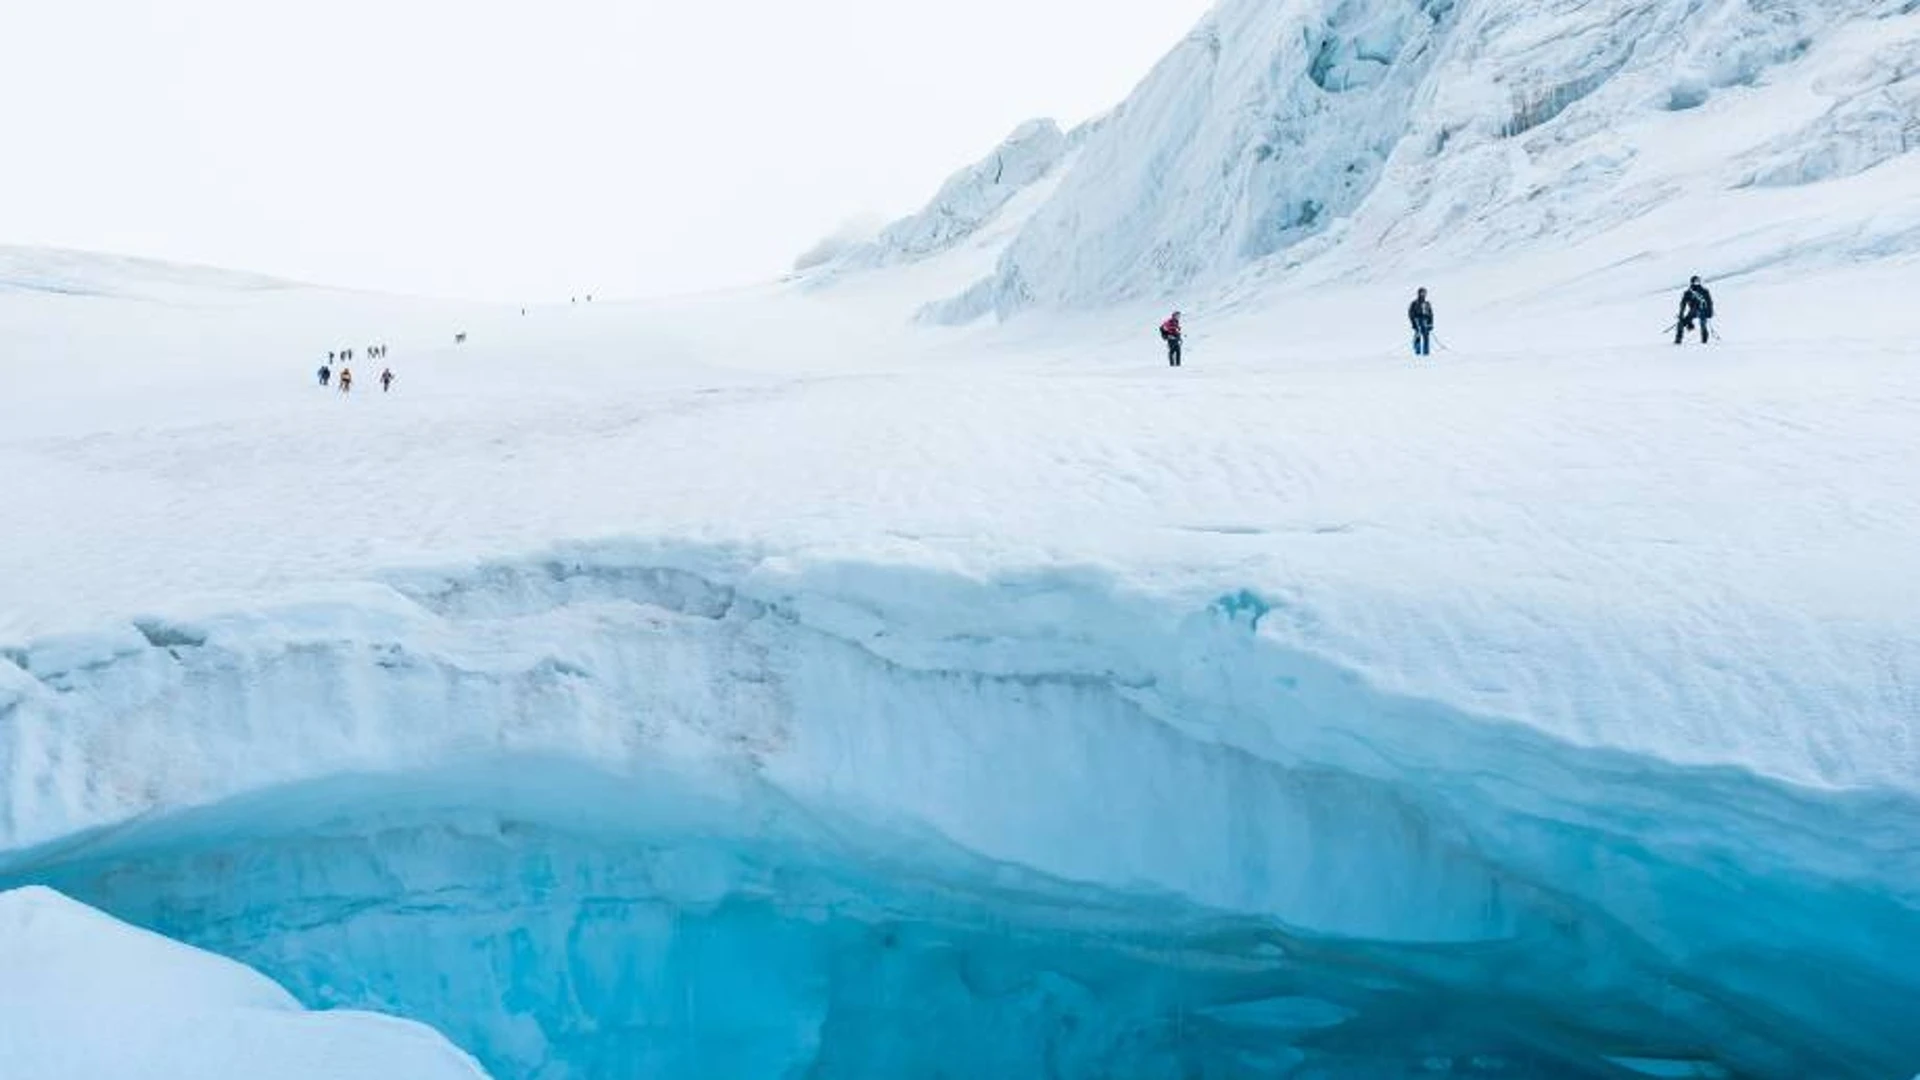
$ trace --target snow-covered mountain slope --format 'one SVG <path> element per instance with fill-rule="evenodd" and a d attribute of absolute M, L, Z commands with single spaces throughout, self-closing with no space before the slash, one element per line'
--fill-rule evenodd
<path fill-rule="evenodd" d="M 280 986 L 232 961 L 193 950 L 115 920 L 41 887 L 0 893 L 0 1067 L 9 1080 L 251 1080 L 264 1076 L 282 1080 L 484 1080 L 485 1075 L 472 1059 L 420 1024 L 350 1011 L 308 1013 Z"/>
<path fill-rule="evenodd" d="M 1082 128 L 1068 135 L 1053 120 L 1041 119 L 1022 124 L 988 156 L 952 175 L 923 210 L 886 226 L 872 242 L 848 250 L 836 260 L 841 268 L 868 268 L 910 262 L 944 252 L 970 238 L 1000 215 L 1010 201 L 1055 172 L 1094 128 Z"/>
<path fill-rule="evenodd" d="M 909 327 L 913 297 L 986 250 L 972 243 L 894 270 L 700 300 L 498 312 L 294 290 L 168 302 L 43 294 L 0 296 L 0 324 L 66 343 L 59 364 L 9 362 L 21 391 L 1 400 L 0 879 L 43 884 L 261 968 L 310 1004 L 374 1007 L 434 1023 L 501 1077 L 1051 1075 L 1901 1076 L 1920 1064 L 1908 1003 L 1920 999 L 1920 667 L 1919 484 L 1910 260 L 1896 252 L 1720 286 L 1727 342 L 1677 351 L 1660 336 L 1680 260 L 1657 212 L 1632 227 L 1463 269 L 1440 286 L 1442 358 L 1406 365 L 1397 287 L 1251 288 L 1196 324 L 1189 368 L 1169 373 L 1132 311 L 964 330 Z M 314 351 L 379 335 L 393 344 L 394 394 L 313 386 Z M 1864 192 L 1906 176 L 1899 161 L 1825 189 Z M 162 333 L 121 349 L 109 329 L 144 318 Z M 1576 297 L 1539 284 L 1586 269 L 1599 284 Z"/>
<path fill-rule="evenodd" d="M 1666 247 L 1707 251 L 1766 226 L 1783 188 L 1821 211 L 1816 228 L 1769 235 L 1789 273 L 1798 256 L 1847 243 L 1879 254 L 1920 249 L 1912 221 L 1882 222 L 1887 204 L 1850 202 L 1818 186 L 1878 167 L 1920 148 L 1920 16 L 1906 0 L 1493 0 L 1225 0 L 1099 128 L 1089 133 L 1047 201 L 1033 210 L 990 272 L 926 314 L 939 321 L 961 321 L 1034 307 L 1078 308 L 1138 299 L 1198 303 L 1236 279 L 1387 280 L 1567 242 L 1596 241 L 1657 211 L 1678 212 Z"/>

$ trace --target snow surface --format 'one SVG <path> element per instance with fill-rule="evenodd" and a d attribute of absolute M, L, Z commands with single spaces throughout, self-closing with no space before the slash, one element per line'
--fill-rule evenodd
<path fill-rule="evenodd" d="M 514 311 L 353 295 L 72 256 L 9 253 L 0 305 L 9 396 L 0 402 L 0 879 L 40 883 L 260 967 L 311 1004 L 375 1007 L 434 1023 L 503 1077 L 790 1076 L 1901 1076 L 1920 1067 L 1920 503 L 1920 305 L 1920 164 L 1901 120 L 1920 13 L 1891 3 L 1227 3 L 1111 117 L 1065 148 L 1043 128 L 1017 185 L 975 167 L 891 235 L 920 241 L 818 265 L 789 283 L 720 296 Z M 327 348 L 391 342 L 396 392 L 319 390 L 311 371 Z M 1715 286 L 1722 339 L 1675 350 L 1663 328 L 1690 272 Z M 1411 365 L 1402 315 L 1414 284 L 1432 288 L 1443 351 Z M 1188 368 L 1167 371 L 1152 331 L 1176 292 L 1189 316 Z"/>
<path fill-rule="evenodd" d="M 240 964 L 186 947 L 115 920 L 41 887 L 0 892 L 0 1069 L 11 1080 L 215 1080 L 272 1077 L 278 1080 L 373 1080 L 400 1076 L 413 1080 L 484 1080 L 485 1075 L 472 1059 L 420 1024 L 367 1013 L 304 1011 L 288 992 Z"/>

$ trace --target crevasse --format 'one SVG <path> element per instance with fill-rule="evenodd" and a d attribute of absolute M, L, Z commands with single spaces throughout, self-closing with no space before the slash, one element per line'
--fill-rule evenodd
<path fill-rule="evenodd" d="M 1 882 L 49 884 L 122 917 L 254 964 L 312 1005 L 361 1005 L 431 1022 L 502 1077 L 1894 1076 L 1920 1066 L 1912 1006 L 1920 1000 L 1920 807 L 1903 791 L 1816 792 L 1746 773 L 1571 746 L 1521 724 L 1376 690 L 1365 678 L 1266 634 L 1272 601 L 1245 591 L 1196 604 L 1135 594 L 1095 574 L 1064 571 L 993 580 L 859 565 L 774 587 L 706 558 L 645 563 L 589 552 L 450 575 L 419 575 L 260 613 L 198 620 L 145 620 L 119 634 L 38 643 L 0 665 Z M 833 582 L 877 577 L 898 603 L 876 609 Z"/>

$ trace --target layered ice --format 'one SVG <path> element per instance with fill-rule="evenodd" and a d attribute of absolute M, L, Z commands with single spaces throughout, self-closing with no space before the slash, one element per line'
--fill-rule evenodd
<path fill-rule="evenodd" d="M 1350 1076 L 1897 1075 L 1920 1057 L 1909 1019 L 1920 994 L 1920 803 L 1909 788 L 1818 791 L 1756 775 L 1571 744 L 1517 724 L 1394 693 L 1286 643 L 1284 605 L 1245 591 L 1188 609 L 1075 574 L 998 582 L 847 566 L 817 577 L 766 579 L 676 568 L 728 561 L 695 551 L 647 564 L 588 551 L 471 574 L 413 576 L 330 603 L 165 625 L 30 651 L 6 712 L 7 877 L 40 882 L 264 969 L 312 1003 L 381 1008 L 436 1024 L 501 1076 Z"/>

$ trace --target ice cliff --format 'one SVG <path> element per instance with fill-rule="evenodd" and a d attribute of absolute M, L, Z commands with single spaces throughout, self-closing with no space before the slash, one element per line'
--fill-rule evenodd
<path fill-rule="evenodd" d="M 1463 259 L 1489 258 L 1550 236 L 1566 241 L 1599 235 L 1676 201 L 1716 202 L 1752 185 L 1800 186 L 1851 175 L 1920 148 L 1914 57 L 1920 24 L 1906 0 L 1561 0 L 1464 3 L 1454 0 L 1225 0 L 1097 129 L 1089 131 L 1049 197 L 1026 217 L 991 274 L 925 311 L 933 321 L 958 322 L 1035 307 L 1084 307 L 1216 290 L 1246 275 L 1282 274 L 1314 260 L 1321 276 L 1351 278 Z M 947 194 L 883 249 L 899 259 L 937 252 Z M 1863 210 L 1831 222 L 1840 232 L 1868 217 Z"/>
<path fill-rule="evenodd" d="M 1294 616 L 1251 591 L 1173 605 L 1079 574 L 977 582 L 923 570 L 844 567 L 798 577 L 692 552 L 646 564 L 604 550 L 394 584 L 295 607 L 46 643 L 0 666 L 0 839 L 6 878 L 41 882 L 269 972 L 310 1003 L 386 1009 L 435 1024 L 503 1077 L 740 1076 L 1768 1076 L 1887 1077 L 1920 1061 L 1910 1008 L 1920 997 L 1920 805 L 1911 786 L 1875 782 L 1844 791 L 1567 742 L 1510 722 L 1384 691 L 1274 634 Z"/>

